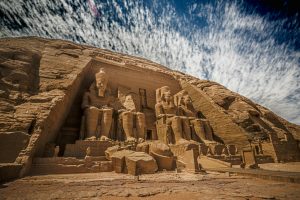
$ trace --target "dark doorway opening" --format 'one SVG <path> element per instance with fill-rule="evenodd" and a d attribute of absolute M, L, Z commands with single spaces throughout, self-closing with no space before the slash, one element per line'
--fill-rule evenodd
<path fill-rule="evenodd" d="M 260 154 L 259 147 L 260 146 L 255 146 L 255 150 L 257 155 Z"/>
<path fill-rule="evenodd" d="M 201 111 L 198 111 L 197 113 L 197 117 L 201 119 L 206 119 L 206 118 Z"/>
<path fill-rule="evenodd" d="M 152 130 L 147 130 L 146 136 L 146 140 L 152 140 Z"/>

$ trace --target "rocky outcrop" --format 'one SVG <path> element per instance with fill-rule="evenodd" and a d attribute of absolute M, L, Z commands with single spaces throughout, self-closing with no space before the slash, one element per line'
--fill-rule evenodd
<path fill-rule="evenodd" d="M 144 152 L 152 156 L 155 160 L 157 164 L 158 168 L 158 170 L 162 171 L 163 170 L 171 170 L 175 169 L 175 158 L 169 146 L 165 144 L 160 141 L 152 141 L 150 142 L 145 142 L 138 144 L 136 150 L 140 152 Z"/>
<path fill-rule="evenodd" d="M 285 161 L 300 160 L 299 144 L 299 126 L 292 124 L 278 116 L 268 109 L 253 102 L 245 97 L 231 91 L 219 84 L 214 82 L 196 79 L 192 77 L 180 77 L 182 87 L 189 92 L 190 96 L 195 100 L 194 104 L 195 108 L 201 112 L 210 122 L 216 135 L 226 144 L 235 144 L 240 149 L 250 143 L 261 143 L 265 151 L 265 155 L 271 155 L 275 161 Z"/>
<path fill-rule="evenodd" d="M 120 150 L 122 151 L 117 151 L 113 153 L 110 157 L 112 161 L 113 170 L 117 173 L 126 173 L 128 172 L 125 161 L 125 157 L 133 153 L 134 153 L 134 151 L 128 150 Z"/>
<path fill-rule="evenodd" d="M 158 167 L 156 161 L 153 157 L 146 153 L 142 152 L 135 152 L 126 156 L 125 157 L 127 169 L 129 174 L 135 175 L 146 174 L 151 174 L 155 173 L 158 169 Z"/>

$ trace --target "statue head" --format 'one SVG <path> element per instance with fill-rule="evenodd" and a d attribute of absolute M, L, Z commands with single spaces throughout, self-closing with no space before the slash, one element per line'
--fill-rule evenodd
<path fill-rule="evenodd" d="M 98 73 L 95 74 L 96 88 L 98 92 L 98 96 L 103 97 L 105 93 L 106 88 L 108 83 L 108 76 L 104 70 L 105 69 L 101 68 Z"/>
<path fill-rule="evenodd" d="M 183 93 L 183 96 L 181 98 L 181 104 L 186 105 L 184 106 L 188 106 L 192 105 L 192 100 L 190 96 L 189 96 L 187 92 Z"/>
<path fill-rule="evenodd" d="M 187 108 L 189 110 L 194 112 L 195 111 L 192 103 L 192 100 L 187 91 L 183 90 L 174 95 L 174 101 L 176 106 L 178 107 L 183 106 Z"/>
<path fill-rule="evenodd" d="M 164 86 L 162 87 L 161 88 L 161 99 L 164 101 L 170 101 L 172 98 L 171 91 L 169 87 L 168 86 Z"/>

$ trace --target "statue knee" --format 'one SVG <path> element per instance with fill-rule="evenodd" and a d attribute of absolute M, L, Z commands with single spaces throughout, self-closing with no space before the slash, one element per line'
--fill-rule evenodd
<path fill-rule="evenodd" d="M 145 114 L 140 112 L 137 112 L 136 115 L 138 119 L 142 119 L 145 118 Z"/>
<path fill-rule="evenodd" d="M 108 109 L 107 108 L 103 109 L 104 114 L 105 113 L 109 113 L 107 114 L 113 113 L 113 109 Z"/>
<path fill-rule="evenodd" d="M 167 119 L 165 123 L 167 126 L 171 126 L 172 122 L 172 120 L 171 119 Z"/>
<path fill-rule="evenodd" d="M 96 107 L 92 106 L 90 107 L 89 107 L 85 110 L 92 112 L 94 112 L 100 110 Z"/>
<path fill-rule="evenodd" d="M 129 111 L 124 111 L 126 112 L 122 112 L 121 117 L 123 119 L 128 119 L 133 118 L 133 113 Z"/>
<path fill-rule="evenodd" d="M 141 116 L 142 115 L 143 117 L 144 113 L 140 112 L 136 112 L 137 117 L 138 116 Z"/>
<path fill-rule="evenodd" d="M 91 115 L 95 115 L 99 113 L 99 109 L 93 106 L 86 108 L 85 113 L 85 115 L 90 116 Z"/>
<path fill-rule="evenodd" d="M 127 116 L 130 115 L 131 112 L 129 111 L 125 111 L 124 112 L 123 111 L 121 115 L 123 116 Z"/>
<path fill-rule="evenodd" d="M 173 121 L 176 123 L 180 122 L 181 120 L 182 119 L 178 116 L 174 116 L 172 120 Z M 173 123 L 173 122 L 172 121 L 172 123 Z"/>

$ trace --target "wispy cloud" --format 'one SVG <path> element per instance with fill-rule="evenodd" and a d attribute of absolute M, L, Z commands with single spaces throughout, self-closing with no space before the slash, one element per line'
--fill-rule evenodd
<path fill-rule="evenodd" d="M 152 1 L 152 5 L 146 5 L 140 1 L 124 0 L 120 1 L 66 0 L 55 1 L 39 0 L 23 1 L 7 0 L 0 2 L 0 10 L 5 16 L 0 23 L 0 37 L 34 35 L 46 37 L 66 39 L 81 43 L 84 43 L 121 52 L 144 57 L 167 66 L 173 69 L 180 70 L 198 77 L 219 82 L 232 90 L 248 97 L 260 104 L 264 105 L 290 121 L 300 124 L 300 69 L 299 65 L 300 53 L 291 48 L 292 39 L 280 44 L 276 40 L 275 35 L 280 34 L 285 26 L 297 23 L 296 18 L 291 21 L 283 20 L 276 20 L 272 22 L 254 13 L 246 14 L 238 3 L 218 1 L 208 4 L 192 4 L 189 9 L 188 16 L 180 15 L 171 4 Z M 204 22 L 197 25 L 193 24 L 190 20 L 199 20 Z"/>

